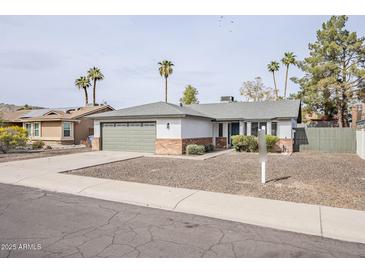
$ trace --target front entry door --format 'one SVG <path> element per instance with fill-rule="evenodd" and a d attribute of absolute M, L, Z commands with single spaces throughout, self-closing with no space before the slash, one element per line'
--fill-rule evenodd
<path fill-rule="evenodd" d="M 239 123 L 237 122 L 233 122 L 228 124 L 228 142 L 229 146 L 231 143 L 231 137 L 235 135 L 239 135 Z"/>

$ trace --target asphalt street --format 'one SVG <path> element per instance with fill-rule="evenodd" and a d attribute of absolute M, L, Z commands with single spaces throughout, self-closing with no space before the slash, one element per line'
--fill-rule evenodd
<path fill-rule="evenodd" d="M 365 257 L 365 245 L 288 232 L 205 217 L 119 203 L 65 194 L 55 193 L 25 187 L 0 184 L 0 257 Z"/>

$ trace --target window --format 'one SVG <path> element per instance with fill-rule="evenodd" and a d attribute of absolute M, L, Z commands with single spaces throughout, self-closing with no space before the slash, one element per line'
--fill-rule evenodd
<path fill-rule="evenodd" d="M 260 122 L 259 125 L 259 129 L 262 129 L 262 127 L 265 127 L 265 136 L 267 133 L 267 123 L 265 122 Z"/>
<path fill-rule="evenodd" d="M 40 123 L 34 123 L 33 135 L 36 137 L 40 137 Z"/>
<path fill-rule="evenodd" d="M 143 125 L 140 123 L 128 123 L 128 126 L 131 127 L 140 127 Z"/>
<path fill-rule="evenodd" d="M 26 131 L 27 129 L 28 136 L 32 136 L 32 127 L 31 123 L 26 123 L 25 126 Z"/>
<path fill-rule="evenodd" d="M 155 125 L 155 123 L 151 122 L 144 122 L 143 125 L 143 127 L 154 127 Z"/>
<path fill-rule="evenodd" d="M 251 134 L 252 136 L 256 136 L 257 138 L 258 134 L 258 122 L 252 122 L 251 125 Z"/>
<path fill-rule="evenodd" d="M 247 122 L 244 122 L 244 135 L 248 136 L 247 135 Z"/>
<path fill-rule="evenodd" d="M 118 127 L 127 127 L 128 125 L 128 123 L 116 123 L 115 126 Z"/>
<path fill-rule="evenodd" d="M 271 135 L 276 136 L 277 136 L 277 122 L 272 122 L 271 131 Z"/>
<path fill-rule="evenodd" d="M 69 122 L 64 122 L 63 132 L 63 136 L 66 137 L 71 137 L 71 123 Z"/>
<path fill-rule="evenodd" d="M 114 127 L 115 124 L 113 123 L 103 123 L 103 127 Z"/>
<path fill-rule="evenodd" d="M 218 134 L 219 137 L 223 137 L 223 123 L 219 123 Z"/>

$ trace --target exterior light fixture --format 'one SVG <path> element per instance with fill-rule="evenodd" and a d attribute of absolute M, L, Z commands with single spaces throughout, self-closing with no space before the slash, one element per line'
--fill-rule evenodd
<path fill-rule="evenodd" d="M 170 123 L 167 123 L 166 126 L 167 129 L 170 129 Z"/>

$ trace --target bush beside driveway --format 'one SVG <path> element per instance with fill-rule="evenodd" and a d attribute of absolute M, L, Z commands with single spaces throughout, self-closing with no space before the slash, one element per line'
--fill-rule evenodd
<path fill-rule="evenodd" d="M 257 154 L 232 152 L 221 156 L 203 161 L 199 161 L 165 158 L 156 158 L 146 157 L 92 167 L 70 172 L 74 174 L 95 177 L 162 185 L 169 186 L 235 194 L 272 199 L 337 207 L 365 210 L 365 169 L 363 160 L 352 154 L 298 153 L 289 156 L 272 154 L 268 156 L 267 171 L 267 183 L 263 185 L 259 183 L 260 168 Z"/>

